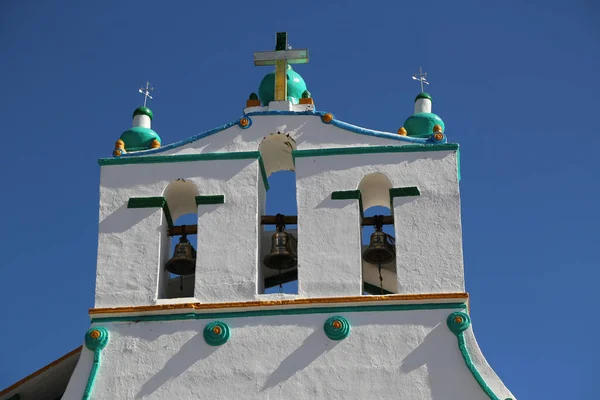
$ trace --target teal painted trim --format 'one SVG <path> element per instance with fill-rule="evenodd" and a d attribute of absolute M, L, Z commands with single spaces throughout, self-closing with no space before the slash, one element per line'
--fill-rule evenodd
<path fill-rule="evenodd" d="M 94 358 L 90 374 L 81 400 L 86 400 L 90 399 L 100 365 L 101 359 L 101 350 L 107 345 L 109 338 L 109 332 L 103 327 L 92 327 L 87 332 L 85 336 L 85 346 L 90 350 L 94 352 Z M 92 336 L 99 335 L 96 337 Z"/>
<path fill-rule="evenodd" d="M 501 400 L 491 389 L 484 380 L 474 364 L 466 346 L 466 341 L 464 337 L 464 331 L 470 327 L 471 323 L 470 317 L 465 312 L 452 312 L 447 319 L 447 325 L 450 331 L 457 336 L 459 350 L 467 367 L 478 384 L 488 397 L 492 400 Z"/>
<path fill-rule="evenodd" d="M 157 197 L 130 198 L 128 202 L 127 208 L 151 208 L 155 207 L 162 208 L 166 218 L 169 228 L 173 228 L 173 222 L 171 213 L 166 200 L 164 197 L 157 196 Z"/>
<path fill-rule="evenodd" d="M 202 195 L 198 196 L 195 196 L 195 199 L 196 205 L 223 204 L 224 204 L 225 200 L 224 195 Z"/>
<path fill-rule="evenodd" d="M 203 333 L 204 338 L 207 344 L 214 346 L 218 346 L 222 345 L 228 341 L 231 335 L 229 326 L 225 323 L 221 321 L 216 321 L 210 323 L 205 326 Z"/>
<path fill-rule="evenodd" d="M 389 188 L 390 205 L 390 209 L 392 214 L 394 209 L 393 203 L 393 199 L 396 197 L 420 196 L 420 192 L 417 186 L 411 186 L 413 187 Z"/>
<path fill-rule="evenodd" d="M 462 181 L 461 180 L 461 162 L 460 151 L 458 148 L 457 153 L 457 174 L 458 182 Z"/>
<path fill-rule="evenodd" d="M 362 195 L 360 190 L 349 190 L 347 191 L 336 191 L 332 192 L 331 197 L 332 200 L 346 200 L 357 199 L 359 202 L 359 207 L 361 219 L 363 216 L 363 210 Z"/>
<path fill-rule="evenodd" d="M 385 153 L 421 152 L 438 151 L 449 151 L 458 149 L 458 144 L 448 143 L 450 144 L 427 144 L 415 145 L 393 146 L 381 146 L 359 147 L 337 148 L 302 150 L 293 150 L 292 153 L 294 158 L 303 157 L 308 157 L 331 156 L 337 155 L 360 154 Z"/>
<path fill-rule="evenodd" d="M 447 309 L 457 309 L 461 310 L 466 308 L 466 303 L 426 303 L 422 304 L 380 305 L 354 306 L 323 307 L 280 309 L 271 310 L 265 309 L 248 311 L 205 313 L 192 313 L 160 315 L 140 315 L 134 316 L 112 317 L 93 318 L 92 323 L 108 322 L 155 321 L 186 320 L 215 319 L 235 318 L 265 316 L 288 315 L 319 314 L 336 313 L 365 312 L 401 311 L 424 310 Z"/>
<path fill-rule="evenodd" d="M 270 187 L 269 186 L 268 179 L 267 175 L 262 156 L 259 154 L 258 158 L 261 175 L 263 182 L 266 191 L 268 191 Z"/>
<path fill-rule="evenodd" d="M 257 159 L 261 154 L 257 151 L 246 151 L 242 152 L 205 153 L 197 154 L 170 155 L 156 156 L 134 157 L 105 158 L 98 160 L 99 165 L 103 166 L 108 165 L 142 164 L 159 163 L 189 162 L 198 161 L 230 160 L 249 159 Z"/>
<path fill-rule="evenodd" d="M 350 331 L 350 325 L 349 321 L 345 318 L 341 316 L 332 316 L 325 321 L 324 325 L 324 329 L 326 336 L 330 339 L 335 341 L 339 341 L 345 339 L 349 335 Z M 334 326 L 335 323 L 339 323 L 338 327 Z"/>

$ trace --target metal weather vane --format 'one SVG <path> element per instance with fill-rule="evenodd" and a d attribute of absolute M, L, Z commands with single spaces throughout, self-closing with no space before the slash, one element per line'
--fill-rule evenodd
<path fill-rule="evenodd" d="M 418 73 L 413 75 L 412 78 L 414 80 L 420 81 L 421 87 L 421 92 L 424 92 L 424 88 L 423 85 L 426 84 L 428 85 L 430 83 L 426 80 L 427 78 L 427 73 L 422 71 L 422 67 L 420 67 Z"/>
<path fill-rule="evenodd" d="M 147 99 L 153 99 L 153 98 L 150 94 L 151 91 L 155 91 L 153 87 L 150 87 L 150 82 L 148 81 L 146 82 L 146 86 L 145 88 L 143 87 L 139 89 L 139 93 L 142 93 L 144 96 L 144 102 L 143 106 L 146 107 Z"/>

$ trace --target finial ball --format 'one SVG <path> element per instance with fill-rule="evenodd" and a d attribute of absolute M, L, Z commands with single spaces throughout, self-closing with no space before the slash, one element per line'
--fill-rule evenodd
<path fill-rule="evenodd" d="M 398 134 L 404 136 L 408 135 L 407 134 L 407 130 L 403 127 L 400 127 L 398 130 Z"/>

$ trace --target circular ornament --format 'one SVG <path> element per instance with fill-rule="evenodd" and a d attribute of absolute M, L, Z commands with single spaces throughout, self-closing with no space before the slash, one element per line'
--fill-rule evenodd
<path fill-rule="evenodd" d="M 338 341 L 344 339 L 349 335 L 350 331 L 350 324 L 346 318 L 339 316 L 334 316 L 327 319 L 324 324 L 324 329 L 325 333 L 329 339 Z"/>
<path fill-rule="evenodd" d="M 210 323 L 205 326 L 203 335 L 205 340 L 209 345 L 214 346 L 219 346 L 225 343 L 229 340 L 230 336 L 230 330 L 229 326 L 225 323 L 220 321 L 215 321 Z"/>
<path fill-rule="evenodd" d="M 161 144 L 158 140 L 154 139 L 151 144 L 151 148 L 156 149 L 156 148 L 160 148 Z"/>
<path fill-rule="evenodd" d="M 403 136 L 407 136 L 407 130 L 403 127 L 402 127 L 398 129 L 398 134 Z"/>
<path fill-rule="evenodd" d="M 447 321 L 447 326 L 456 336 L 464 331 L 469 327 L 471 322 L 469 317 L 466 313 L 462 312 L 454 312 L 448 316 Z"/>
<path fill-rule="evenodd" d="M 441 125 L 437 124 L 433 126 L 433 132 L 442 132 L 442 128 Z"/>
<path fill-rule="evenodd" d="M 118 157 L 122 155 L 122 150 L 120 149 L 116 149 L 113 151 L 113 155 L 116 157 Z"/>
<path fill-rule="evenodd" d="M 443 139 L 444 137 L 443 133 L 439 132 L 437 132 L 433 135 L 435 140 L 439 141 Z"/>
<path fill-rule="evenodd" d="M 103 349 L 108 342 L 109 336 L 108 331 L 103 327 L 93 327 L 88 330 L 85 336 L 85 345 L 89 350 L 94 351 L 97 349 Z"/>
<path fill-rule="evenodd" d="M 248 117 L 243 117 L 238 121 L 238 125 L 243 129 L 246 129 L 250 127 L 252 124 L 252 122 L 250 118 Z"/>
<path fill-rule="evenodd" d="M 331 123 L 334 118 L 333 114 L 329 113 L 326 113 L 321 117 L 323 122 L 328 124 Z"/>
<path fill-rule="evenodd" d="M 120 149 L 124 149 L 125 147 L 124 141 L 120 139 L 116 141 L 115 146 L 116 148 Z"/>

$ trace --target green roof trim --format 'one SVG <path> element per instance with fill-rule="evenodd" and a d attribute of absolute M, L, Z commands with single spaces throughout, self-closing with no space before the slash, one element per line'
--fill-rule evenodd
<path fill-rule="evenodd" d="M 147 115 L 152 121 L 153 117 L 153 112 L 147 107 L 139 107 L 134 110 L 132 117 L 134 117 L 137 115 Z"/>
<path fill-rule="evenodd" d="M 445 151 L 458 150 L 458 144 L 450 143 L 445 144 L 425 144 L 396 146 L 378 146 L 358 147 L 336 148 L 302 150 L 294 150 L 292 153 L 294 158 L 307 157 L 330 156 L 338 155 L 359 154 L 384 153 L 420 152 L 439 151 Z"/>
<path fill-rule="evenodd" d="M 160 196 L 155 197 L 146 197 L 130 198 L 128 201 L 127 208 L 152 208 L 156 207 L 162 209 L 165 215 L 169 229 L 173 227 L 173 222 L 172 218 L 167 202 L 165 198 Z"/>
<path fill-rule="evenodd" d="M 202 161 L 223 160 L 246 159 L 257 159 L 261 154 L 257 151 L 245 151 L 243 152 L 233 152 L 211 153 L 172 155 L 153 156 L 133 157 L 105 158 L 98 160 L 99 165 L 113 165 L 136 164 L 163 163 L 181 162 Z"/>
<path fill-rule="evenodd" d="M 415 99 L 415 103 L 418 99 L 427 99 L 432 100 L 432 98 L 429 94 L 425 92 L 420 92 Z"/>

